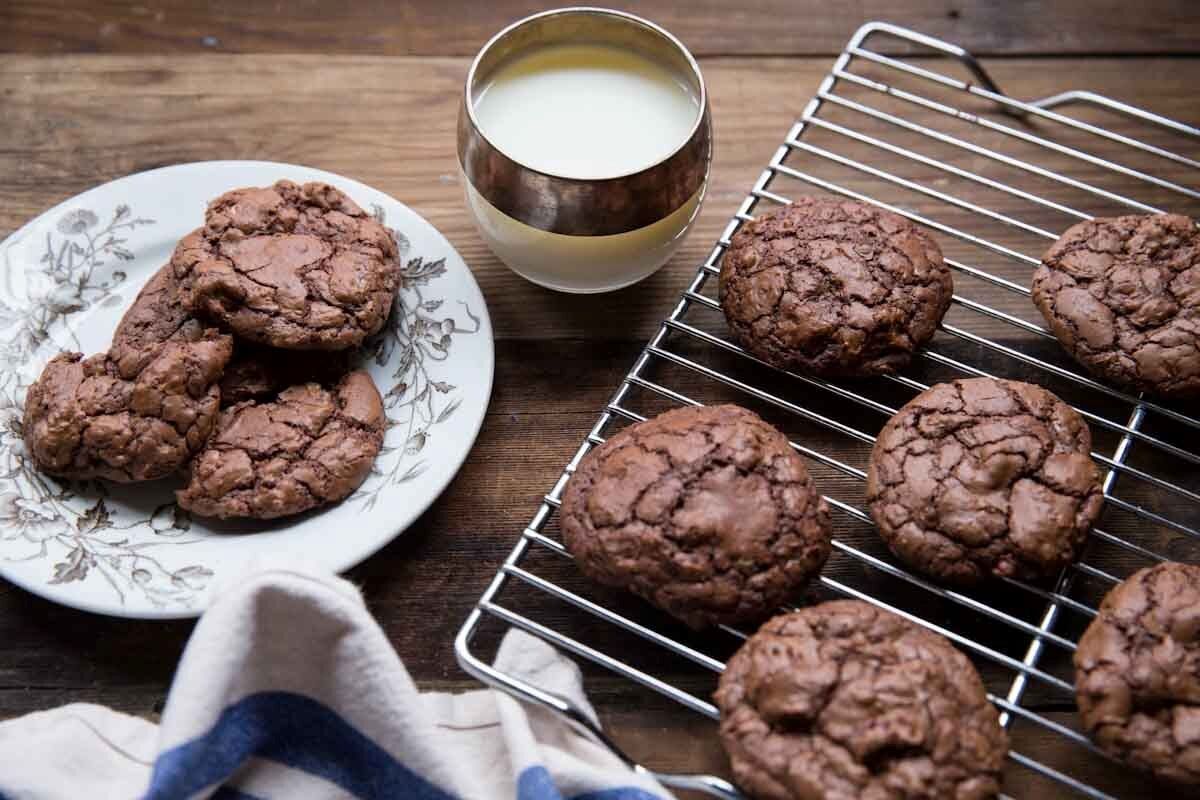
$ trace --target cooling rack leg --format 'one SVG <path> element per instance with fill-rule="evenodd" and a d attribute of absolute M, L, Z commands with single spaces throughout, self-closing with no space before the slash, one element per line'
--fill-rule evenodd
<path fill-rule="evenodd" d="M 1139 403 L 1130 416 L 1127 426 L 1128 431 L 1120 440 L 1112 457 L 1114 464 L 1107 473 L 1103 482 L 1103 491 L 1105 495 L 1111 494 L 1119 474 L 1118 467 L 1124 463 L 1132 443 L 1131 433 L 1139 430 L 1145 415 L 1145 408 Z M 1015 676 L 1005 700 L 1014 705 L 1019 705 L 1028 684 L 1027 674 L 1023 672 Z M 1049 601 L 1039 624 L 1039 630 L 1044 633 L 1051 631 L 1062 608 L 1057 601 Z M 1044 649 L 1043 639 L 1036 637 L 1031 641 L 1022 663 L 1029 667 L 1036 667 Z M 1066 596 L 1072 587 L 1077 573 L 1068 568 L 1063 570 L 1055 584 L 1054 594 Z M 1001 724 L 1007 727 L 1013 718 L 1007 711 L 1000 716 Z"/>

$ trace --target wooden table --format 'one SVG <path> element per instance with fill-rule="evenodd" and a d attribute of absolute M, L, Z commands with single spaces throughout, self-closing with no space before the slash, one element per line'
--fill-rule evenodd
<path fill-rule="evenodd" d="M 668 267 L 635 288 L 585 299 L 544 292 L 510 273 L 486 250 L 463 210 L 454 149 L 456 106 L 469 58 L 494 30 L 544 4 L 501 0 L 489 3 L 368 0 L 329 5 L 309 0 L 281 8 L 268 0 L 148 0 L 135 6 L 108 0 L 7 0 L 0 9 L 0 238 L 63 198 L 125 174 L 183 161 L 246 158 L 302 163 L 355 177 L 400 198 L 440 228 L 471 266 L 488 301 L 497 339 L 495 391 L 477 447 L 444 496 L 406 533 L 350 575 L 421 686 L 454 691 L 476 685 L 456 666 L 450 642 L 473 603 L 644 343 L 667 311 L 854 29 L 866 19 L 886 18 L 956 42 L 978 54 L 1010 96 L 1034 99 L 1065 88 L 1089 88 L 1196 125 L 1195 87 L 1200 84 L 1200 12 L 1189 2 L 1102 2 L 943 0 L 843 3 L 788 0 L 618 3 L 674 30 L 700 58 L 712 99 L 718 141 L 710 191 L 698 228 Z M 138 715 L 158 712 L 191 624 L 123 621 L 84 615 L 0 584 L 0 719 L 75 700 L 98 702 Z M 725 773 L 723 757 L 709 727 L 697 731 L 691 714 L 597 671 L 588 684 L 614 737 L 656 768 Z M 1098 762 L 1087 768 L 1136 795 L 1138 785 Z M 1049 735 L 1019 743 L 1038 755 L 1060 745 Z M 1047 712 L 1073 718 L 1069 706 Z"/>

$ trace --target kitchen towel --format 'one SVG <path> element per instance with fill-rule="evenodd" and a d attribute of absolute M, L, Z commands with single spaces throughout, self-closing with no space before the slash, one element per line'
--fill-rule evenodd
<path fill-rule="evenodd" d="M 0 723 L 0 800 L 106 798 L 254 800 L 284 798 L 405 798 L 416 800 L 664 800 L 672 796 L 648 775 L 628 769 L 615 755 L 544 708 L 524 704 L 491 689 L 455 694 L 418 691 L 401 661 L 350 582 L 306 568 L 275 568 L 255 572 L 227 587 L 200 620 L 183 654 L 159 724 L 92 704 L 73 704 Z M 571 700 L 594 717 L 576 665 L 539 640 L 514 630 L 507 634 L 497 655 L 496 666 Z"/>

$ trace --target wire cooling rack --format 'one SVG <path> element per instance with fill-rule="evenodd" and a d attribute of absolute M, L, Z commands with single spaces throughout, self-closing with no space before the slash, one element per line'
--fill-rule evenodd
<path fill-rule="evenodd" d="M 834 552 L 810 600 L 852 596 L 894 611 L 947 637 L 974 660 L 1014 740 L 1004 783 L 1007 796 L 1079 796 L 1102 798 L 1145 794 L 1136 776 L 1108 761 L 1080 730 L 1074 709 L 1070 654 L 1102 595 L 1129 572 L 1162 560 L 1196 560 L 1200 549 L 1200 422 L 1188 409 L 1130 395 L 1096 382 L 1064 355 L 1032 306 L 1028 285 L 1041 253 L 1068 225 L 1091 216 L 1170 210 L 1197 215 L 1200 130 L 1092 93 L 1073 91 L 1026 103 L 1005 96 L 970 54 L 954 45 L 886 23 L 869 23 L 856 32 L 670 313 L 630 370 L 477 604 L 455 642 L 463 668 L 489 684 L 567 715 L 640 770 L 635 756 L 625 754 L 573 704 L 492 667 L 487 656 L 502 631 L 512 626 L 698 713 L 697 736 L 714 736 L 717 710 L 709 699 L 725 660 L 746 636 L 731 628 L 697 636 L 636 600 L 581 579 L 560 542 L 555 514 L 564 485 L 582 457 L 618 428 L 673 406 L 732 401 L 753 408 L 787 433 L 836 513 Z M 1106 497 L 1106 511 L 1079 561 L 1044 586 L 1009 580 L 965 592 L 938 587 L 898 566 L 881 544 L 864 509 L 865 465 L 875 434 L 897 407 L 938 380 L 982 374 L 1036 381 L 1073 404 L 1091 424 Z M 936 337 L 902 376 L 835 384 L 771 369 L 728 340 L 715 296 L 719 261 L 732 235 L 759 207 L 815 192 L 858 199 L 904 215 L 933 232 L 955 272 L 955 301 Z M 654 773 L 668 785 L 730 798 L 742 797 L 730 783 L 716 776 Z M 866 45 L 880 40 L 909 54 L 892 57 Z"/>

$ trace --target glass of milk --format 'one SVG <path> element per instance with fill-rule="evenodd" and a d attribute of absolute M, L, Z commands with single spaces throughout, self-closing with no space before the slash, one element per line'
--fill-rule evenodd
<path fill-rule="evenodd" d="M 697 63 L 684 46 L 664 29 L 632 14 L 597 8 L 568 8 L 532 15 L 506 28 L 490 40 L 475 58 L 468 74 L 458 128 L 458 151 L 468 206 L 484 239 L 500 259 L 521 276 L 551 289 L 579 293 L 604 292 L 632 284 L 659 269 L 679 247 L 699 212 L 710 169 L 712 132 L 705 85 Z"/>

